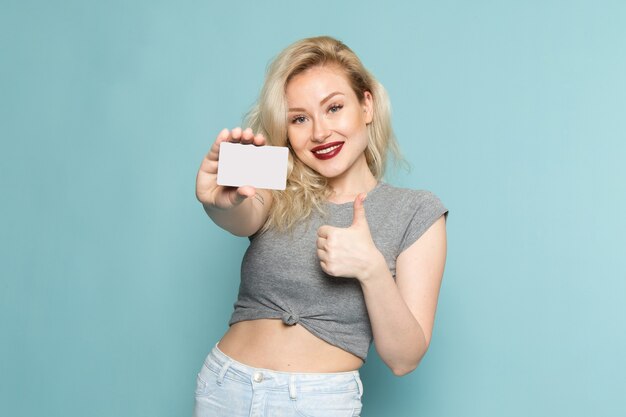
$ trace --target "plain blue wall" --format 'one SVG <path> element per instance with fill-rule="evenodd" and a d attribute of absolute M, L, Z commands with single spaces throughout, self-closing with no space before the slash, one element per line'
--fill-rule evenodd
<path fill-rule="evenodd" d="M 193 195 L 196 169 L 220 128 L 236 126 L 256 98 L 268 60 L 294 39 L 326 33 L 346 41 L 387 87 L 393 103 L 396 132 L 412 172 L 399 171 L 392 179 L 396 184 L 435 191 L 449 208 L 449 254 L 431 349 L 416 372 L 396 379 L 373 352 L 363 371 L 365 416 L 626 416 L 626 244 L 626 165 L 626 5 L 622 1 L 449 2 L 335 2 L 65 1 L 2 1 L 0 12 L 1 259 L 0 266 L 0 416 L 189 416 L 196 374 L 207 352 L 224 332 L 238 288 L 239 263 L 247 241 L 229 235 L 212 224 Z"/>

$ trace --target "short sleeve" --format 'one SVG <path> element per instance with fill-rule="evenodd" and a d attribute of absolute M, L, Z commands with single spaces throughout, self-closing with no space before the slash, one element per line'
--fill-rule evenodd
<path fill-rule="evenodd" d="M 401 241 L 399 249 L 400 254 L 415 242 L 444 214 L 447 221 L 448 210 L 437 196 L 432 192 L 424 190 L 419 190 L 416 194 L 411 204 L 414 211 Z"/>

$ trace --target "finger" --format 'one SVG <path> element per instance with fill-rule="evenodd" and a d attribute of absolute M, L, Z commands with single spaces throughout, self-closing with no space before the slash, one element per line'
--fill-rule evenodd
<path fill-rule="evenodd" d="M 239 127 L 235 127 L 231 132 L 231 137 L 230 141 L 233 142 L 239 142 L 241 141 L 242 133 L 243 133 L 241 128 Z"/>
<path fill-rule="evenodd" d="M 321 262 L 327 263 L 325 262 L 328 260 L 327 256 L 328 256 L 326 251 L 319 249 L 317 249 L 317 255 Z"/>
<path fill-rule="evenodd" d="M 216 139 L 211 148 L 205 157 L 205 159 L 211 160 L 213 161 L 217 161 L 219 156 L 219 147 L 221 142 L 228 141 L 230 137 L 230 131 L 225 128 L 219 133 Z"/>
<path fill-rule="evenodd" d="M 217 174 L 218 162 L 215 160 L 211 160 L 208 156 L 203 159 L 203 160 L 199 169 L 199 173 L 216 174 Z"/>
<path fill-rule="evenodd" d="M 227 128 L 223 128 L 218 135 L 216 141 L 214 142 L 218 144 L 225 141 L 226 141 L 230 139 L 231 133 Z"/>
<path fill-rule="evenodd" d="M 333 227 L 325 225 L 318 228 L 317 234 L 318 236 L 319 237 L 327 239 Z"/>
<path fill-rule="evenodd" d="M 243 186 L 238 188 L 238 192 L 241 196 L 245 196 L 247 198 L 254 197 L 255 194 L 256 196 L 256 188 L 255 188 L 251 186 Z"/>
<path fill-rule="evenodd" d="M 328 275 L 333 277 L 337 277 L 338 276 L 335 272 L 331 270 L 330 263 L 329 265 L 328 261 L 320 261 L 320 265 L 323 271 Z"/>
<path fill-rule="evenodd" d="M 258 133 L 260 134 L 255 135 L 253 140 L 253 144 L 257 146 L 262 146 L 266 144 L 266 140 L 263 134 L 262 133 Z"/>
<path fill-rule="evenodd" d="M 320 261 L 320 265 L 322 269 L 326 274 L 330 275 L 326 262 L 322 261 Z"/>
<path fill-rule="evenodd" d="M 241 143 L 246 144 L 250 144 L 253 142 L 254 136 L 253 132 L 251 128 L 247 128 L 242 132 L 241 139 Z"/>
<path fill-rule="evenodd" d="M 218 134 L 216 140 L 212 145 L 209 151 L 205 156 L 202 161 L 199 169 L 199 173 L 216 174 L 218 165 L 220 143 L 227 141 L 230 137 L 230 131 L 225 128 Z"/>
<path fill-rule="evenodd" d="M 233 205 L 237 205 L 242 203 L 245 200 L 255 194 L 250 195 L 249 189 L 253 187 L 241 187 L 237 188 L 233 187 L 230 191 L 228 196 L 230 201 Z"/>
<path fill-rule="evenodd" d="M 325 250 L 327 241 L 326 238 L 320 237 L 318 237 L 316 244 L 317 248 L 320 249 Z"/>
<path fill-rule="evenodd" d="M 360 193 L 355 199 L 353 209 L 354 209 L 352 226 L 367 225 L 367 221 L 365 213 L 365 209 L 363 203 L 366 197 L 366 193 Z"/>

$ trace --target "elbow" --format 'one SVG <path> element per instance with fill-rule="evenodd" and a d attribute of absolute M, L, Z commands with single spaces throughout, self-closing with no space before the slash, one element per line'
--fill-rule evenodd
<path fill-rule="evenodd" d="M 253 234 L 255 234 L 247 230 L 228 230 L 231 234 L 237 237 L 249 237 Z"/>
<path fill-rule="evenodd" d="M 391 368 L 392 373 L 396 376 L 399 377 L 405 376 L 413 371 L 417 368 L 417 365 L 413 366 L 405 367 L 397 367 Z"/>
<path fill-rule="evenodd" d="M 414 371 L 418 366 L 420 362 L 421 358 L 408 362 L 401 364 L 397 364 L 389 367 L 395 376 L 400 377 L 404 376 Z"/>
<path fill-rule="evenodd" d="M 411 359 L 407 359 L 404 363 L 400 363 L 391 365 L 389 367 L 394 375 L 399 377 L 404 376 L 412 372 L 417 368 L 425 354 L 428 347 L 427 345 L 424 350 L 415 356 Z"/>

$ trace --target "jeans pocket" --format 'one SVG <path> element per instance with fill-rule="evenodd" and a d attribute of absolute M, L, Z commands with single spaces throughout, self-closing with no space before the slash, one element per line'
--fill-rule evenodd
<path fill-rule="evenodd" d="M 217 381 L 218 375 L 215 373 L 204 364 L 201 370 L 198 374 L 197 379 L 195 393 L 195 397 L 210 397 L 217 391 L 220 386 Z"/>
<path fill-rule="evenodd" d="M 296 412 L 302 417 L 351 417 L 358 416 L 362 407 L 359 392 L 355 391 L 353 392 L 327 393 L 298 393 L 297 397 L 293 403 Z"/>

